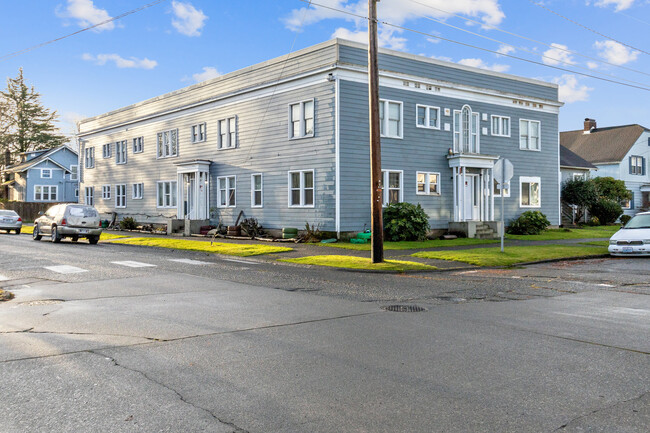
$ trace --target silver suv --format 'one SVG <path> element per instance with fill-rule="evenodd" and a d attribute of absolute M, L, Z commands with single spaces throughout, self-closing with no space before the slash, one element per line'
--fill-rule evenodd
<path fill-rule="evenodd" d="M 34 222 L 33 239 L 37 241 L 41 239 L 43 235 L 51 237 L 51 241 L 56 243 L 60 242 L 62 238 L 69 237 L 74 243 L 80 238 L 87 238 L 90 244 L 96 244 L 98 241 L 102 232 L 100 218 L 99 214 L 95 208 L 91 206 L 76 204 L 59 204 L 50 208 Z"/>

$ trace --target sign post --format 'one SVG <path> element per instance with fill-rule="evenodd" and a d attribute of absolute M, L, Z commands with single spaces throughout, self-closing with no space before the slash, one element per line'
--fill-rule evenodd
<path fill-rule="evenodd" d="M 495 164 L 493 168 L 494 177 L 497 182 L 497 188 L 500 192 L 501 198 L 501 252 L 504 252 L 504 234 L 505 230 L 504 211 L 504 191 L 510 188 L 510 181 L 513 175 L 513 165 L 507 158 L 500 158 Z"/>

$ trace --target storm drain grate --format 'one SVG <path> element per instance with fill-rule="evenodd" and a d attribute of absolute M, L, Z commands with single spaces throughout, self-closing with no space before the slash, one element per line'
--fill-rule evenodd
<path fill-rule="evenodd" d="M 386 306 L 380 307 L 384 310 L 394 312 L 420 312 L 427 311 L 426 308 L 420 306 L 414 305 L 388 305 L 390 306 Z"/>

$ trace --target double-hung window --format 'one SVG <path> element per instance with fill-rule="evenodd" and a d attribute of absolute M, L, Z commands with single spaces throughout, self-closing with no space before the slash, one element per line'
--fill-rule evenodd
<path fill-rule="evenodd" d="M 416 194 L 421 195 L 440 195 L 440 173 L 422 172 L 416 172 L 416 186 L 417 184 Z"/>
<path fill-rule="evenodd" d="M 84 199 L 85 197 L 84 203 L 87 205 L 93 206 L 94 204 L 94 188 L 95 187 L 91 186 L 89 187 L 85 187 L 85 194 Z"/>
<path fill-rule="evenodd" d="M 177 181 L 158 181 L 157 184 L 157 208 L 175 208 L 177 205 Z"/>
<path fill-rule="evenodd" d="M 202 123 L 194 125 L 191 128 L 191 142 L 194 143 L 202 142 L 206 140 L 206 123 Z"/>
<path fill-rule="evenodd" d="M 454 110 L 453 133 L 453 149 L 455 153 L 480 153 L 479 128 L 480 124 L 479 113 L 474 113 L 467 104 L 460 110 Z"/>
<path fill-rule="evenodd" d="M 126 206 L 126 184 L 116 184 L 115 187 L 116 191 L 115 198 L 115 207 L 118 208 L 125 208 Z"/>
<path fill-rule="evenodd" d="M 263 207 L 263 176 L 261 173 L 251 174 L 251 207 Z"/>
<path fill-rule="evenodd" d="M 416 105 L 416 126 L 421 128 L 440 129 L 440 108 L 431 106 L 420 105 Z"/>
<path fill-rule="evenodd" d="M 510 188 L 505 188 L 499 189 L 498 187 L 498 183 L 496 179 L 493 179 L 493 193 L 494 197 L 501 197 L 501 193 L 503 192 L 503 197 L 510 197 Z"/>
<path fill-rule="evenodd" d="M 41 178 L 46 179 L 48 179 L 52 178 L 52 169 L 41 169 Z"/>
<path fill-rule="evenodd" d="M 309 137 L 314 137 L 314 121 L 315 117 L 314 110 L 314 99 L 292 104 L 289 107 L 289 138 L 293 139 Z"/>
<path fill-rule="evenodd" d="M 645 175 L 645 159 L 641 156 L 629 156 L 629 174 L 634 175 Z"/>
<path fill-rule="evenodd" d="M 142 183 L 136 183 L 132 184 L 132 199 L 141 199 L 143 198 L 143 194 L 144 184 Z"/>
<path fill-rule="evenodd" d="M 520 127 L 519 135 L 520 133 L 520 150 L 530 150 L 537 151 L 541 150 L 540 141 L 540 134 L 541 126 L 539 121 L 520 119 L 519 125 Z"/>
<path fill-rule="evenodd" d="M 302 171 L 291 171 L 288 173 L 289 191 L 289 207 L 314 207 L 314 170 L 304 170 Z"/>
<path fill-rule="evenodd" d="M 219 120 L 218 125 L 218 149 L 226 149 L 233 148 L 237 147 L 237 120 L 236 116 L 223 119 Z"/>
<path fill-rule="evenodd" d="M 541 181 L 540 177 L 522 177 L 520 179 L 520 207 L 537 208 L 541 207 Z"/>
<path fill-rule="evenodd" d="M 34 200 L 36 201 L 53 202 L 57 201 L 58 197 L 58 187 L 51 185 L 35 185 L 34 188 Z"/>
<path fill-rule="evenodd" d="M 143 137 L 137 137 L 132 139 L 132 151 L 134 154 L 137 153 L 142 153 L 143 151 Z"/>
<path fill-rule="evenodd" d="M 491 135 L 495 136 L 506 137 L 510 137 L 510 117 L 501 116 L 497 115 L 491 115 Z"/>
<path fill-rule="evenodd" d="M 157 134 L 157 158 L 163 158 L 174 157 L 178 156 L 178 129 L 173 129 L 171 130 L 164 131 Z"/>
<path fill-rule="evenodd" d="M 94 153 L 95 147 L 85 148 L 85 168 L 90 169 L 90 168 L 94 168 Z"/>
<path fill-rule="evenodd" d="M 380 179 L 380 188 L 382 192 L 382 200 L 383 206 L 387 206 L 389 204 L 401 202 L 403 201 L 403 191 L 402 187 L 403 183 L 402 180 L 403 172 L 401 171 L 382 170 L 382 175 Z"/>
<path fill-rule="evenodd" d="M 225 177 L 217 177 L 218 193 L 218 207 L 236 207 L 236 176 L 229 176 Z"/>
<path fill-rule="evenodd" d="M 73 181 L 77 181 L 79 178 L 78 174 L 79 172 L 79 166 L 77 165 L 71 165 L 70 172 L 70 180 Z"/>
<path fill-rule="evenodd" d="M 103 158 L 110 158 L 112 153 L 112 145 L 113 144 L 110 143 L 102 145 L 102 154 Z"/>
<path fill-rule="evenodd" d="M 403 138 L 402 106 L 402 102 L 384 100 L 380 100 L 379 106 L 380 128 L 380 135 L 384 137 L 393 138 Z"/>
<path fill-rule="evenodd" d="M 121 141 L 117 141 L 115 145 L 116 151 L 116 164 L 126 164 L 127 160 L 127 142 L 128 141 L 125 140 Z"/>
<path fill-rule="evenodd" d="M 111 186 L 109 185 L 102 185 L 102 199 L 105 200 L 109 200 L 111 197 Z"/>

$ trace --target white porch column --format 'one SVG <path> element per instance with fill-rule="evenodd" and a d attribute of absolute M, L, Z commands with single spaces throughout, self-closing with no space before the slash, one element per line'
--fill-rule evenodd
<path fill-rule="evenodd" d="M 177 219 L 184 219 L 183 210 L 184 194 L 183 189 L 184 191 L 183 184 L 183 174 L 179 173 L 177 175 L 177 190 L 176 194 L 177 204 Z"/>
<path fill-rule="evenodd" d="M 458 194 L 457 190 L 458 176 L 458 170 L 457 166 L 452 168 L 453 186 L 453 220 L 454 222 L 458 221 Z"/>
<path fill-rule="evenodd" d="M 466 173 L 466 167 L 460 167 L 462 170 L 461 195 L 460 193 L 461 202 L 460 206 L 461 212 L 461 221 L 466 221 L 466 214 L 465 210 L 466 206 L 465 201 Z"/>
<path fill-rule="evenodd" d="M 490 220 L 494 221 L 495 220 L 494 207 L 494 191 L 493 193 L 494 185 L 494 172 L 493 168 L 490 168 L 489 173 L 490 171 L 490 190 L 491 202 L 490 206 L 491 210 L 491 216 Z"/>

